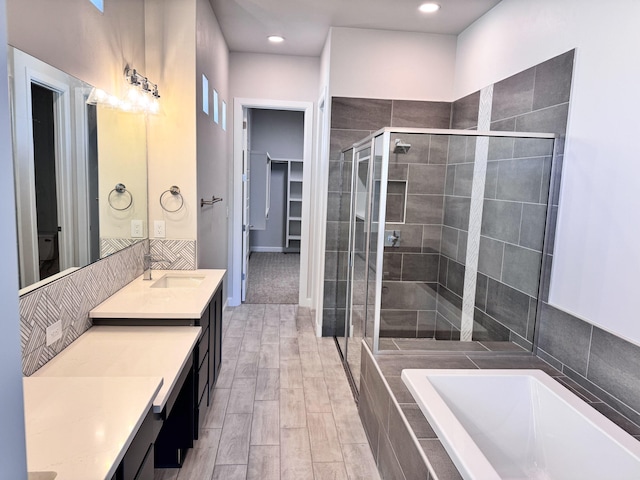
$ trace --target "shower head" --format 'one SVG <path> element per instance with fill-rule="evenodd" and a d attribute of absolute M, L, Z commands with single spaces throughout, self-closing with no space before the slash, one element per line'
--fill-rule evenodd
<path fill-rule="evenodd" d="M 395 140 L 395 146 L 393 152 L 393 153 L 398 154 L 406 154 L 409 150 L 411 148 L 411 144 L 403 142 L 403 141 L 399 138 Z"/>

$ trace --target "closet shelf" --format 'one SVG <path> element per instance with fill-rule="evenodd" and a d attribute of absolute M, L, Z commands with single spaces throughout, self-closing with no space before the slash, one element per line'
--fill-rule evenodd
<path fill-rule="evenodd" d="M 301 235 L 303 176 L 303 164 L 302 160 L 289 160 L 288 165 L 288 197 L 287 212 L 286 235 L 286 248 L 298 250 L 300 246 Z"/>

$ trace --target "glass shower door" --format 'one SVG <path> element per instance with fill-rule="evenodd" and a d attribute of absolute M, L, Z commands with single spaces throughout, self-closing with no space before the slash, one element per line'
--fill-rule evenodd
<path fill-rule="evenodd" d="M 349 232 L 346 228 L 342 228 L 343 224 L 348 226 L 351 219 L 351 213 L 352 163 L 354 155 L 353 148 L 342 152 L 340 163 L 340 197 L 337 203 L 338 211 L 331 212 L 333 218 L 337 219 L 340 225 L 337 229 L 338 237 L 335 256 L 335 270 L 331 267 L 331 273 L 336 282 L 335 299 L 335 309 L 336 327 L 334 335 L 343 358 L 346 358 L 347 346 L 347 330 L 346 326 L 350 323 L 348 310 L 344 310 L 346 306 L 345 292 L 348 292 L 349 272 L 347 251 L 348 247 Z M 347 198 L 350 202 L 344 202 L 342 198 Z"/>
<path fill-rule="evenodd" d="M 371 184 L 370 178 L 371 162 L 371 147 L 368 143 L 354 150 L 353 165 L 350 230 L 349 239 L 345 331 L 346 350 L 343 351 L 356 388 L 359 388 L 361 342 L 365 335 L 366 304 L 367 298 L 367 266 L 369 247 L 370 192 Z"/>

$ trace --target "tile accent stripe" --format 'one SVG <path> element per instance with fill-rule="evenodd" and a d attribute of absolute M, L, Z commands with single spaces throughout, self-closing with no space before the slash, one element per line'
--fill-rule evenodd
<path fill-rule="evenodd" d="M 479 252 L 479 248 L 481 229 L 487 166 L 489 141 L 489 137 L 477 137 L 470 207 L 469 227 L 466 254 L 461 327 L 461 341 L 471 341 L 472 339 Z M 493 85 L 481 89 L 478 122 L 478 131 L 490 131 L 491 112 L 493 95 Z"/>

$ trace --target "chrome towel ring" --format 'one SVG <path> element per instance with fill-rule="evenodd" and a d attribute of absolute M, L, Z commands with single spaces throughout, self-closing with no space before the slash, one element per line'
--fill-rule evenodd
<path fill-rule="evenodd" d="M 121 183 L 117 183 L 115 188 L 111 190 L 108 196 L 108 202 L 111 208 L 118 211 L 123 211 L 128 209 L 132 205 L 133 199 L 131 192 L 127 190 L 125 185 Z M 120 195 L 128 194 L 129 198 L 128 204 L 121 208 L 117 207 L 113 204 L 113 200 L 117 197 L 113 197 L 114 193 Z"/>
<path fill-rule="evenodd" d="M 159 200 L 161 207 L 163 210 L 169 213 L 174 213 L 178 211 L 183 207 L 184 203 L 184 199 L 180 192 L 179 187 L 174 185 L 167 190 L 162 193 Z M 179 204 L 177 208 L 173 209 L 168 209 L 164 204 L 166 194 L 170 194 L 172 196 L 168 198 L 179 198 Z"/>

